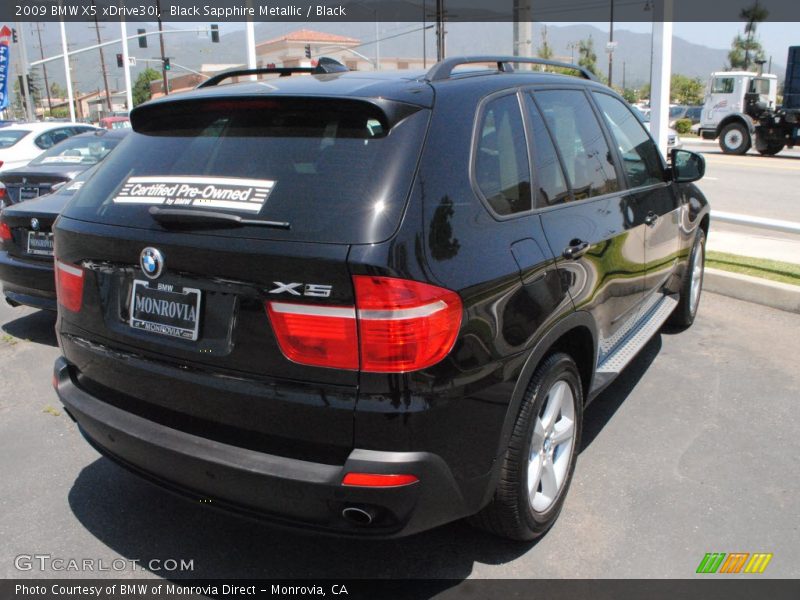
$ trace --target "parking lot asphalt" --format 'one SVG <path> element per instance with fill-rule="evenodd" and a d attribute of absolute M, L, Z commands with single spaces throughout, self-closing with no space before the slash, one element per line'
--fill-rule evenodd
<path fill-rule="evenodd" d="M 634 578 L 692 577 L 706 552 L 768 552 L 774 555 L 762 577 L 799 577 L 800 567 L 796 559 L 800 544 L 800 498 L 798 416 L 800 316 L 706 293 L 695 325 L 685 332 L 664 332 L 655 337 L 616 382 L 587 409 L 582 449 L 573 485 L 558 523 L 539 543 L 519 544 L 497 539 L 458 522 L 406 539 L 387 541 L 343 540 L 288 532 L 214 510 L 210 506 L 172 495 L 134 477 L 99 455 L 84 441 L 51 390 L 51 367 L 58 354 L 51 313 L 0 306 L 0 577 L 176 577 L 343 578 L 347 577 L 452 578 Z M 14 558 L 35 553 L 55 558 L 129 561 L 127 568 L 102 572 L 19 571 Z M 136 570 L 129 562 L 147 565 L 152 559 L 193 561 L 193 571 Z"/>

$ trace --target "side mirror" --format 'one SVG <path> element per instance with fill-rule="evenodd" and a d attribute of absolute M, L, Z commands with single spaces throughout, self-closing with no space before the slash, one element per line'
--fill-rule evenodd
<path fill-rule="evenodd" d="M 673 180 L 678 183 L 688 183 L 697 181 L 703 177 L 705 173 L 705 158 L 701 155 L 687 150 L 677 149 L 672 149 L 670 157 Z"/>

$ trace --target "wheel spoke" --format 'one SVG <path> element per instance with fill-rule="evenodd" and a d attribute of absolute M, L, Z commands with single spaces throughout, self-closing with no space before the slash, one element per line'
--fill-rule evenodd
<path fill-rule="evenodd" d="M 563 417 L 558 422 L 555 428 L 552 438 L 553 443 L 557 446 L 569 442 L 572 438 L 574 434 L 574 421 Z"/>
<path fill-rule="evenodd" d="M 568 387 L 564 381 L 558 381 L 551 389 L 546 399 L 546 404 L 544 413 L 541 418 L 546 431 L 551 431 L 561 411 L 562 404 L 564 399 L 565 391 Z"/>
<path fill-rule="evenodd" d="M 545 427 L 541 419 L 537 417 L 534 424 L 534 428 L 530 448 L 529 460 L 534 460 L 535 456 L 541 453 L 543 446 L 546 432 Z"/>
<path fill-rule="evenodd" d="M 541 484 L 541 492 L 550 502 L 557 496 L 558 490 L 558 485 L 554 466 L 551 460 L 544 460 L 542 467 L 541 476 L 540 480 Z"/>
<path fill-rule="evenodd" d="M 543 462 L 541 454 L 539 454 L 530 461 L 528 466 L 527 481 L 527 485 L 529 496 L 532 501 L 538 490 L 542 474 L 542 470 Z"/>

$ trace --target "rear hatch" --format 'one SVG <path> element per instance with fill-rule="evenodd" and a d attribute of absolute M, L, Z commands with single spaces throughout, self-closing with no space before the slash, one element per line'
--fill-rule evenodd
<path fill-rule="evenodd" d="M 392 235 L 402 218 L 428 121 L 427 110 L 406 104 L 362 100 L 240 97 L 174 101 L 139 108 L 132 116 L 134 131 L 104 162 L 67 207 L 56 227 L 56 253 L 64 283 L 82 279 L 79 301 L 62 296 L 59 329 L 65 356 L 79 368 L 84 385 L 131 410 L 178 427 L 229 441 L 251 439 L 255 447 L 324 462 L 343 460 L 352 445 L 352 418 L 358 370 L 301 365 L 285 356 L 287 339 L 279 339 L 265 305 L 271 300 L 289 308 L 301 304 L 324 312 L 354 306 L 354 293 L 347 262 L 350 245 L 381 242 Z M 131 383 L 148 371 L 140 365 L 151 364 L 149 382 Z"/>
<path fill-rule="evenodd" d="M 52 226 L 58 215 L 73 192 L 62 187 L 60 191 L 37 199 L 31 200 L 3 209 L 1 219 L 10 229 L 12 236 L 10 241 L 5 247 L 9 254 L 18 258 L 22 258 L 52 262 L 53 258 L 53 243 Z M 67 187 L 74 185 L 70 183 Z"/>
<path fill-rule="evenodd" d="M 0 182 L 4 184 L 9 204 L 14 204 L 51 193 L 53 187 L 70 180 L 83 170 L 83 167 L 74 168 L 66 168 L 62 166 L 50 166 L 43 165 L 33 168 L 23 168 L 11 170 L 0 174 Z"/>

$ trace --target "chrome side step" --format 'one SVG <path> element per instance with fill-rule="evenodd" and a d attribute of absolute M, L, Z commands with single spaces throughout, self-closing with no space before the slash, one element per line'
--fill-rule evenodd
<path fill-rule="evenodd" d="M 647 343 L 666 321 L 674 310 L 678 303 L 677 295 L 663 296 L 661 300 L 648 310 L 649 311 L 614 350 L 604 358 L 597 368 L 593 388 L 605 387 L 610 380 L 617 376 Z"/>

